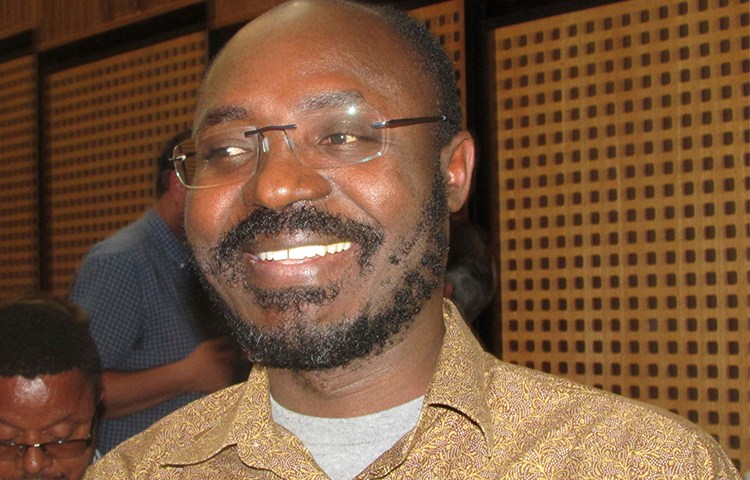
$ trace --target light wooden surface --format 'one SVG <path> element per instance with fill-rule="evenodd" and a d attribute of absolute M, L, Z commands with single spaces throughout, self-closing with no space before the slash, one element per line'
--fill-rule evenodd
<path fill-rule="evenodd" d="M 739 1 L 634 0 L 502 28 L 493 31 L 499 203 L 502 355 L 506 360 L 561 375 L 660 406 L 687 417 L 715 436 L 736 462 L 750 468 L 749 350 L 750 252 L 750 132 L 750 73 L 748 3 Z"/>

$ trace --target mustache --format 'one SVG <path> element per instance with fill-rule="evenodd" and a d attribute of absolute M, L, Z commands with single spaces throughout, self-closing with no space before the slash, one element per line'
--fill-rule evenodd
<path fill-rule="evenodd" d="M 358 244 L 361 250 L 360 267 L 368 265 L 370 258 L 384 241 L 384 234 L 380 228 L 329 213 L 309 205 L 293 205 L 279 211 L 261 207 L 253 212 L 224 235 L 213 249 L 214 257 L 219 264 L 226 264 L 243 251 L 244 247 L 262 236 L 274 236 L 286 232 L 292 234 L 304 232 L 330 236 Z"/>

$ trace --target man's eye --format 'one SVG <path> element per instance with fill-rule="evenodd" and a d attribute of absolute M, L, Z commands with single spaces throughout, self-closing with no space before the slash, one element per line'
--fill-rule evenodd
<path fill-rule="evenodd" d="M 245 163 L 254 160 L 257 156 L 257 148 L 251 145 L 241 146 L 232 145 L 226 146 L 219 146 L 208 146 L 200 151 L 198 157 L 208 164 L 223 165 Z"/>
<path fill-rule="evenodd" d="M 339 133 L 335 133 L 329 135 L 322 140 L 321 144 L 334 145 L 344 145 L 354 143 L 358 141 L 358 136 L 353 134 Z"/>
<path fill-rule="evenodd" d="M 247 149 L 239 147 L 231 146 L 223 147 L 209 149 L 204 156 L 205 159 L 209 161 L 226 159 L 241 155 L 248 153 Z"/>

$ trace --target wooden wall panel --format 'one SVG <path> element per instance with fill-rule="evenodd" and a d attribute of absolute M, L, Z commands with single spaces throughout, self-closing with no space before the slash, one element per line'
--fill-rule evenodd
<path fill-rule="evenodd" d="M 739 467 L 750 469 L 750 314 L 750 9 L 746 0 L 634 0 L 497 29 L 493 32 L 498 160 L 502 337 L 502 356 L 507 360 L 568 377 L 666 408 L 690 419 L 715 436 Z"/>
<path fill-rule="evenodd" d="M 0 301 L 35 290 L 39 287 L 38 223 L 39 219 L 37 177 L 37 119 L 36 64 L 33 57 L 28 56 L 0 64 L 0 162 Z"/>
<path fill-rule="evenodd" d="M 464 125 L 466 125 L 466 49 L 464 0 L 450 0 L 408 11 L 411 15 L 424 23 L 427 27 L 439 40 L 449 57 L 453 62 L 456 74 L 457 86 L 461 98 L 462 110 L 464 114 Z"/>
<path fill-rule="evenodd" d="M 205 33 L 196 33 L 49 75 L 45 80 L 45 109 L 47 148 L 45 187 L 47 191 L 50 233 L 49 257 L 52 292 L 56 294 L 66 294 L 79 262 L 92 245 L 138 217 L 153 201 L 155 190 L 156 159 L 164 145 L 171 137 L 191 125 L 196 92 L 207 62 L 207 41 Z"/>

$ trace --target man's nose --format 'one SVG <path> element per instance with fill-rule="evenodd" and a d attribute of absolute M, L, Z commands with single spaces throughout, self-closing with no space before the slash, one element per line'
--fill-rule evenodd
<path fill-rule="evenodd" d="M 40 447 L 28 447 L 18 461 L 20 463 L 22 471 L 29 474 L 35 474 L 40 472 L 51 465 L 52 461 Z"/>
<path fill-rule="evenodd" d="M 318 170 L 302 165 L 293 141 L 284 130 L 280 132 L 265 132 L 261 142 L 261 153 L 255 174 L 247 181 L 244 187 L 244 197 L 247 204 L 254 206 L 262 206 L 270 209 L 279 210 L 299 201 L 311 201 L 324 198 L 331 193 L 332 187 L 328 179 Z"/>

